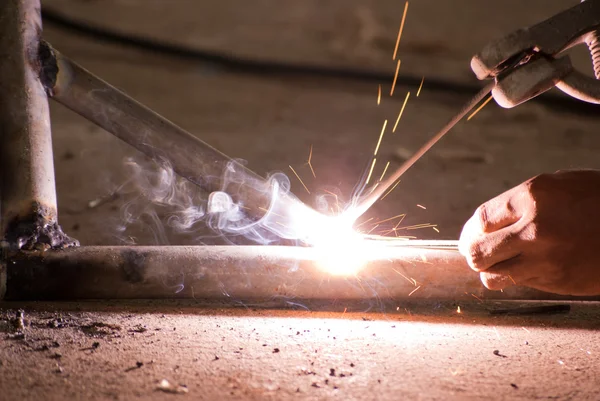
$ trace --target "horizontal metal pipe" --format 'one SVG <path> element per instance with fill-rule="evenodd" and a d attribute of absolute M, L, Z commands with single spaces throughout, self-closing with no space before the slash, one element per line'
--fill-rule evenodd
<path fill-rule="evenodd" d="M 52 98 L 65 106 L 98 125 L 151 158 L 161 162 L 167 161 L 176 173 L 209 192 L 223 191 L 229 194 L 245 208 L 245 213 L 259 220 L 277 200 L 277 214 L 287 214 L 302 209 L 311 214 L 316 214 L 285 189 L 273 189 L 273 182 L 266 180 L 203 141 L 171 122 L 94 75 L 53 49 L 58 70 L 55 82 L 49 91 Z"/>
<path fill-rule="evenodd" d="M 480 298 L 513 299 L 575 299 L 571 297 L 562 297 L 518 287 L 499 292 L 487 291 L 481 284 L 477 273 L 470 271 L 464 259 L 456 250 L 422 246 L 388 246 L 376 255 L 370 255 L 369 262 L 354 276 L 335 276 L 323 270 L 318 248 L 272 246 L 242 246 L 108 247 L 84 247 L 48 252 L 11 252 L 7 259 L 7 288 L 6 299 L 20 300 L 171 298 L 186 298 L 230 302 L 254 302 L 279 300 L 283 302 L 300 302 L 314 300 L 400 300 L 424 298 L 443 299 Z"/>

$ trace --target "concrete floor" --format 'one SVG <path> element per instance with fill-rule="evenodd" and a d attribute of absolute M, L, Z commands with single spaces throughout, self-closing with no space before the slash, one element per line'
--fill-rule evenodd
<path fill-rule="evenodd" d="M 597 399 L 598 349 L 596 341 L 600 310 L 595 303 L 574 304 L 571 314 L 541 317 L 490 317 L 486 310 L 502 306 L 489 302 L 456 305 L 451 299 L 440 303 L 399 301 L 384 311 L 356 312 L 357 308 L 333 303 L 322 307 L 330 312 L 224 308 L 177 302 L 0 303 L 0 389 L 1 399 L 162 399 L 187 396 L 196 399 L 329 399 Z M 311 189 L 336 187 L 348 195 L 361 173 L 384 119 L 395 119 L 407 91 L 413 93 L 397 133 L 384 141 L 380 155 L 394 167 L 399 164 L 398 154 L 413 150 L 456 112 L 465 95 L 428 92 L 427 79 L 440 78 L 475 84 L 469 68 L 469 58 L 491 39 L 540 20 L 576 2 L 551 0 L 489 2 L 412 0 L 400 49 L 403 73 L 426 77 L 420 98 L 414 98 L 416 87 L 397 86 L 394 97 L 385 96 L 377 107 L 377 84 L 248 75 L 98 43 L 47 26 L 44 37 L 62 52 L 230 156 L 247 159 L 250 167 L 262 174 L 296 166 Z M 261 59 L 368 68 L 393 73 L 391 56 L 404 3 L 390 0 L 373 1 L 285 2 L 254 1 L 251 6 L 236 1 L 48 0 L 43 3 L 85 21 L 201 48 L 210 48 Z M 457 238 L 463 223 L 480 203 L 538 173 L 577 167 L 600 168 L 598 119 L 529 103 L 509 111 L 490 104 L 476 118 L 459 126 L 407 174 L 398 188 L 366 216 L 386 217 L 408 212 L 406 223 L 436 223 L 441 233 L 429 229 L 414 233 L 420 238 Z M 204 241 L 185 234 L 166 231 L 166 239 L 156 239 L 155 228 L 143 220 L 119 232 L 124 205 L 149 206 L 129 192 L 96 208 L 88 208 L 88 202 L 110 193 L 127 178 L 124 158 L 141 156 L 99 128 L 57 105 L 51 105 L 60 218 L 65 230 L 86 245 L 118 244 L 123 242 L 184 244 Z M 187 385 L 188 395 L 171 395 L 155 389 L 161 380 Z M 25 338 L 15 335 L 11 321 L 19 308 L 25 309 Z M 309 204 L 314 201 L 291 176 L 293 191 Z M 312 144 L 316 179 L 303 167 Z M 456 156 L 466 150 L 472 157 Z M 382 82 L 386 94 L 391 83 Z"/>
<path fill-rule="evenodd" d="M 600 309 L 594 304 L 573 304 L 571 313 L 565 315 L 530 317 L 490 317 L 485 310 L 506 306 L 498 303 L 462 303 L 460 315 L 455 304 L 415 302 L 390 313 L 341 313 L 200 307 L 187 302 L 73 303 L 8 305 L 26 308 L 24 338 L 11 334 L 9 321 L 14 311 L 3 310 L 0 319 L 5 338 L 0 344 L 0 385 L 4 400 L 57 400 L 76 399 L 89 400 L 174 399 L 178 397 L 205 400 L 228 399 L 322 399 L 375 400 L 379 399 L 436 400 L 524 399 L 597 400 L 600 349 L 596 340 L 600 322 Z M 156 388 L 164 378 L 175 386 L 183 385 L 189 393 L 170 395 Z"/>

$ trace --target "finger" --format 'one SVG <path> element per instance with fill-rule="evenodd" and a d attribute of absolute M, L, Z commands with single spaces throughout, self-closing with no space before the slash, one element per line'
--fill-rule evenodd
<path fill-rule="evenodd" d="M 466 259 L 468 264 L 473 270 L 481 272 L 486 270 L 495 265 L 513 258 L 521 254 L 524 248 L 525 242 L 517 231 L 515 226 L 511 226 L 491 233 L 487 233 L 471 236 L 467 234 L 459 239 L 459 251 Z"/>
<path fill-rule="evenodd" d="M 515 206 L 513 200 L 513 196 L 519 196 L 514 193 L 517 190 L 513 191 L 510 191 L 499 196 L 483 204 L 476 210 L 475 215 L 483 232 L 490 233 L 509 226 L 517 222 L 522 216 L 519 210 Z"/>
<path fill-rule="evenodd" d="M 498 291 L 514 285 L 514 282 L 507 276 L 500 274 L 484 272 L 480 272 L 480 279 L 482 283 L 487 289 L 492 290 Z"/>
<path fill-rule="evenodd" d="M 526 283 L 527 279 L 527 270 L 522 257 L 518 256 L 497 264 L 485 271 L 480 273 L 480 278 L 485 287 L 491 290 L 500 290 L 515 285 L 521 285 Z"/>
<path fill-rule="evenodd" d="M 460 253 L 468 259 L 468 255 L 470 255 L 470 247 L 472 243 L 476 241 L 477 238 L 483 235 L 478 219 L 474 216 L 466 222 L 464 226 L 460 235 L 459 240 L 458 248 Z"/>

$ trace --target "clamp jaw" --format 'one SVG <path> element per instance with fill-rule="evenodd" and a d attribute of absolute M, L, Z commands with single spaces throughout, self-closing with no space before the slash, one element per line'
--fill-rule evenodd
<path fill-rule="evenodd" d="M 496 84 L 492 92 L 493 97 L 501 107 L 512 108 L 545 92 L 555 86 L 567 94 L 580 100 L 600 105 L 600 75 L 600 0 L 587 0 L 540 23 L 531 27 L 518 30 L 503 38 L 491 42 L 484 47 L 482 51 L 472 58 L 471 68 L 479 80 L 494 79 Z M 591 53 L 597 80 L 584 75 L 574 69 L 568 55 L 560 55 L 568 49 L 581 43 L 587 43 Z"/>

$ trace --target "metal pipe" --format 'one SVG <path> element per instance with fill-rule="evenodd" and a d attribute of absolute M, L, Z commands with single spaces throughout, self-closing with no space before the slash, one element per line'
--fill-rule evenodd
<path fill-rule="evenodd" d="M 72 246 L 78 243 L 65 235 L 57 224 L 57 206 L 48 100 L 42 83 L 47 73 L 40 61 L 46 54 L 40 43 L 40 35 L 42 30 L 39 0 L 4 0 L 0 9 L 0 216 L 0 239 L 4 239 L 12 247 L 25 249 Z"/>
<path fill-rule="evenodd" d="M 304 205 L 285 189 L 273 188 L 274 182 L 266 180 L 198 138 L 184 130 L 94 75 L 53 49 L 53 53 L 58 69 L 54 84 L 49 89 L 50 96 L 60 103 L 103 128 L 151 158 L 160 162 L 167 161 L 176 173 L 207 191 L 224 191 L 231 195 L 234 200 L 246 208 L 245 212 L 257 220 L 264 216 L 266 210 L 277 208 L 277 213 L 286 215 L 304 209 L 304 213 L 317 214 L 313 210 Z M 235 180 L 224 179 L 226 173 L 230 174 L 234 170 Z M 280 234 L 282 226 L 269 227 Z"/>
<path fill-rule="evenodd" d="M 509 288 L 501 292 L 488 291 L 481 285 L 478 274 L 469 270 L 463 257 L 455 250 L 410 246 L 392 246 L 377 254 L 354 276 L 334 276 L 321 269 L 317 248 L 273 246 L 178 246 L 149 247 L 94 246 L 68 249 L 54 252 L 12 252 L 8 255 L 6 300 L 122 299 L 145 298 L 193 298 L 201 300 L 223 301 L 227 303 L 280 301 L 301 303 L 312 300 L 389 300 L 396 301 L 421 298 L 444 299 L 473 299 L 473 294 L 480 298 L 511 299 L 573 299 L 518 287 Z"/>

